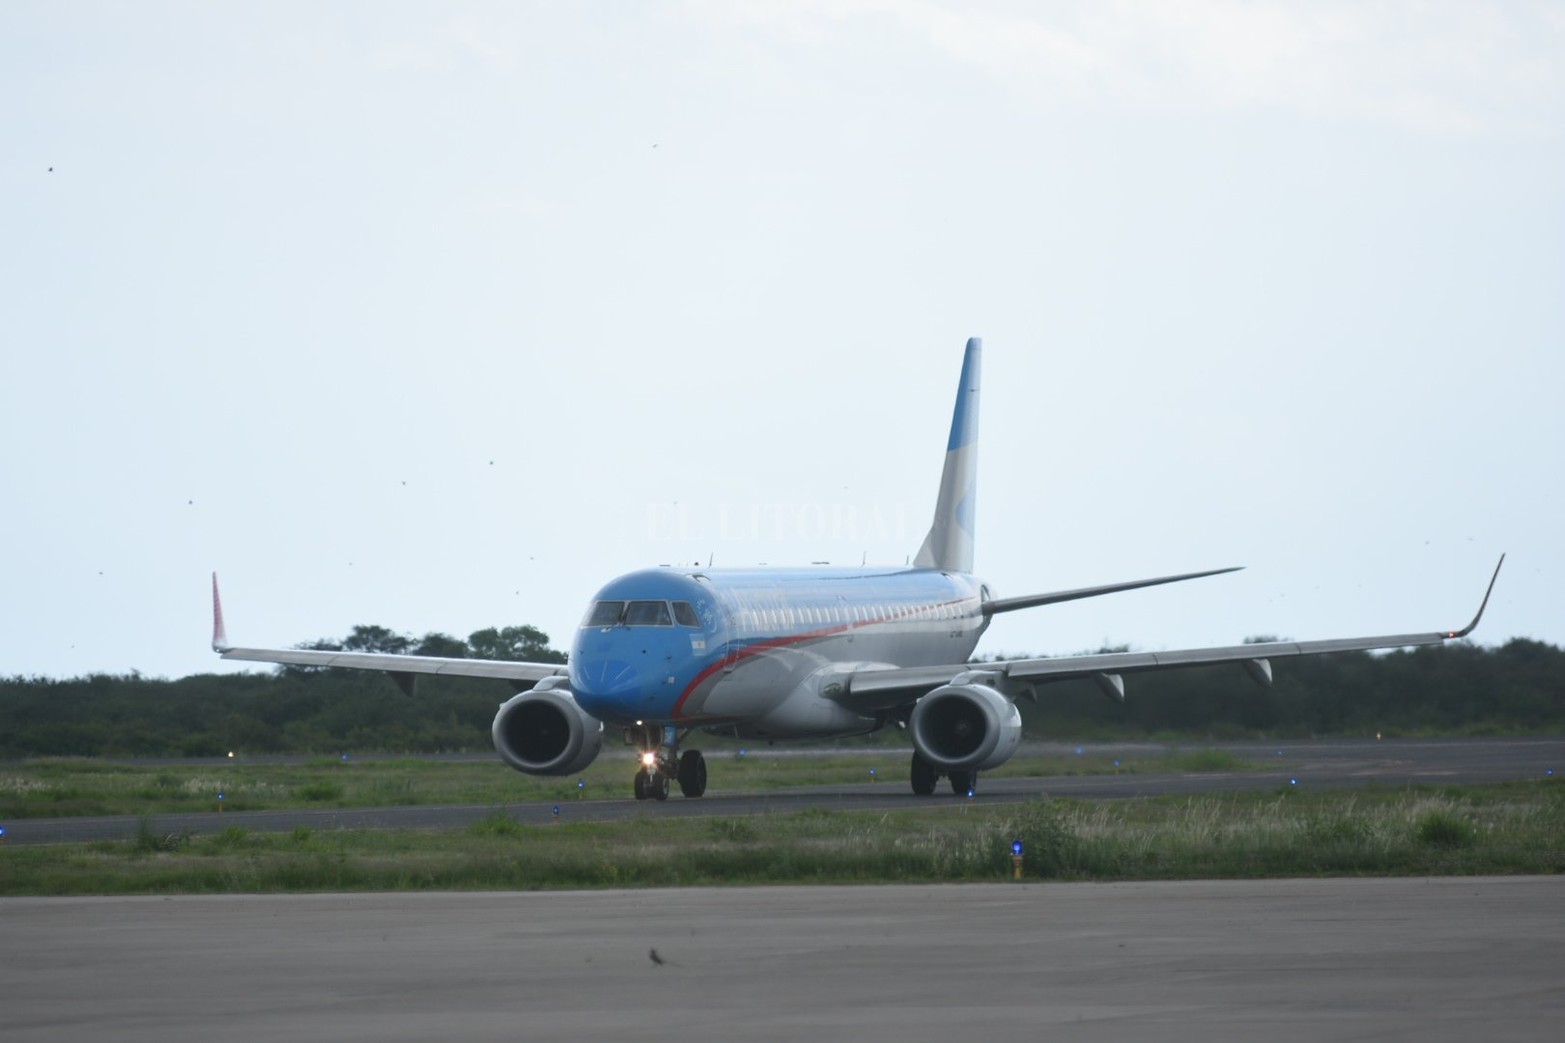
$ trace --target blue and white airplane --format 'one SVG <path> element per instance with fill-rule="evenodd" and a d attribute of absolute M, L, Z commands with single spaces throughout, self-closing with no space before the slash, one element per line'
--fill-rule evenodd
<path fill-rule="evenodd" d="M 495 678 L 510 682 L 519 693 L 501 705 L 491 728 L 495 748 L 507 765 L 530 775 L 569 775 L 583 770 L 598 754 L 611 727 L 642 752 L 633 787 L 637 798 L 665 800 L 675 779 L 685 797 L 700 797 L 707 787 L 703 754 L 684 745 L 695 732 L 768 740 L 809 740 L 869 733 L 893 724 L 907 727 L 912 743 L 911 783 L 914 794 L 931 794 L 944 776 L 958 795 L 972 792 L 979 772 L 1000 766 L 1016 752 L 1023 728 L 1015 702 L 1044 682 L 1090 677 L 1111 697 L 1124 700 L 1124 674 L 1200 664 L 1239 663 L 1260 683 L 1270 684 L 1272 658 L 1436 644 L 1470 634 L 1483 614 L 1499 565 L 1473 621 L 1461 630 L 1302 642 L 1280 642 L 1155 653 L 1121 653 L 969 664 L 968 660 L 995 614 L 1235 571 L 1220 569 L 1020 597 L 996 598 L 973 571 L 981 341 L 967 343 L 933 523 L 910 567 L 812 568 L 653 568 L 614 578 L 595 594 L 572 641 L 568 666 L 365 653 L 232 647 L 226 639 L 215 574 L 213 648 L 226 659 L 387 671 L 407 691 L 418 674 Z"/>

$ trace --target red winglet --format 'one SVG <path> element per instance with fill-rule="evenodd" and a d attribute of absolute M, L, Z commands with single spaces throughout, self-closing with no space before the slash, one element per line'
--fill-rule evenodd
<path fill-rule="evenodd" d="M 215 652 L 226 652 L 231 647 L 227 639 L 216 572 L 214 570 L 212 577 L 213 625 L 212 647 Z"/>

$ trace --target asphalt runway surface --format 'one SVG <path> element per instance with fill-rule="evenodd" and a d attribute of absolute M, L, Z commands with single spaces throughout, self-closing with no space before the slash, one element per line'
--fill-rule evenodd
<path fill-rule="evenodd" d="M 1260 771 L 1061 776 L 1033 778 L 981 778 L 974 805 L 1010 803 L 1036 798 L 1118 799 L 1160 795 L 1301 787 L 1390 786 L 1482 783 L 1543 778 L 1556 769 L 1565 772 L 1565 738 L 1463 740 L 1338 740 L 1259 743 L 1182 744 L 1180 750 L 1220 749 L 1259 767 Z M 742 793 L 713 792 L 690 801 L 675 795 L 665 802 L 632 800 L 627 762 L 626 798 L 504 805 L 508 814 L 522 823 L 544 824 L 550 821 L 606 821 L 637 817 L 746 816 L 820 808 L 878 810 L 950 805 L 961 800 L 943 787 L 932 797 L 915 797 L 905 779 L 851 785 L 813 786 Z M 172 814 L 153 816 L 153 828 L 160 833 L 212 833 L 233 825 L 256 831 L 288 831 L 300 825 L 313 829 L 366 828 L 446 829 L 463 827 L 494 812 L 494 805 L 412 806 L 379 808 Z M 140 826 L 135 815 L 98 818 L 20 819 L 6 823 L 8 844 L 75 842 L 132 837 Z M 1075 745 L 1029 744 L 1023 755 L 1070 755 L 1080 748 L 1084 755 L 1157 758 L 1169 747 L 1144 743 Z M 887 750 L 865 751 L 865 756 L 887 756 Z M 809 754 L 770 752 L 751 756 Z"/>
<path fill-rule="evenodd" d="M 502 893 L 0 899 L 4 1039 L 16 1043 L 53 1041 L 500 1040 L 920 1040 L 1288 1041 L 1355 1040 L 1486 1041 L 1558 1040 L 1565 1011 L 1565 878 L 1351 879 Z"/>

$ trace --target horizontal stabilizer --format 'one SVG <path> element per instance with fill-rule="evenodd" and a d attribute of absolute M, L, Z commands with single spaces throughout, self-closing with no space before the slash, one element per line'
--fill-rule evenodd
<path fill-rule="evenodd" d="M 1239 571 L 1243 567 L 1230 567 L 1219 569 L 1097 586 L 1057 592 L 998 599 L 986 602 L 982 607 L 983 614 L 989 615 L 1033 607 L 1095 597 L 1108 594 Z"/>

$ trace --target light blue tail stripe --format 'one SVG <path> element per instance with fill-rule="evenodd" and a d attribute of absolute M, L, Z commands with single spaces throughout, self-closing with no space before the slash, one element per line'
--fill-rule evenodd
<path fill-rule="evenodd" d="M 977 357 L 982 345 L 981 338 L 973 337 L 967 341 L 957 400 L 954 411 L 948 446 L 948 452 L 970 445 L 975 440 L 977 416 L 976 401 L 978 393 L 977 376 L 975 372 Z"/>

